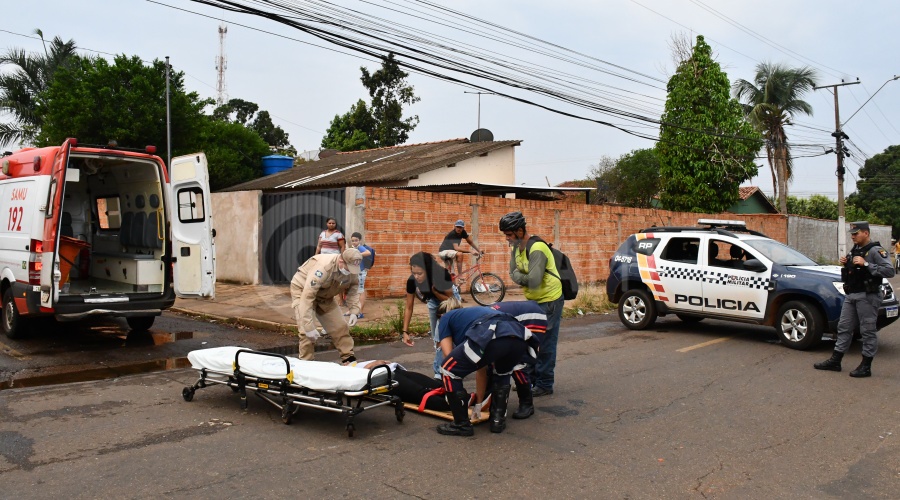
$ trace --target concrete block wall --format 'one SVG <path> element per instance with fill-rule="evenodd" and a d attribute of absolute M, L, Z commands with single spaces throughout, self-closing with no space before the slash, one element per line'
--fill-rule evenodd
<path fill-rule="evenodd" d="M 436 254 L 442 240 L 457 219 L 465 219 L 467 229 L 478 246 L 488 254 L 482 261 L 482 269 L 497 274 L 512 286 L 508 278 L 509 247 L 498 227 L 499 219 L 508 212 L 518 210 L 525 214 L 530 234 L 537 234 L 567 254 L 575 267 L 580 283 L 604 281 L 608 274 L 608 261 L 621 243 L 628 235 L 653 225 L 695 226 L 698 218 L 740 219 L 746 222 L 749 228 L 762 232 L 779 241 L 787 242 L 787 218 L 781 215 L 711 214 L 684 213 L 606 205 L 586 205 L 579 203 L 536 201 L 374 188 L 367 187 L 365 193 L 365 240 L 375 248 L 377 255 L 376 266 L 369 272 L 366 285 L 368 297 L 399 297 L 405 294 L 405 282 L 409 275 L 408 261 L 413 252 L 426 251 Z"/>
<path fill-rule="evenodd" d="M 211 193 L 212 214 L 216 233 L 216 276 L 218 281 L 246 284 L 259 284 L 261 208 L 261 191 L 237 191 Z"/>
<path fill-rule="evenodd" d="M 790 216 L 788 222 L 788 232 L 790 245 L 817 262 L 837 264 L 840 256 L 838 250 L 838 222 L 833 220 L 826 220 L 795 216 Z M 881 242 L 886 249 L 890 247 L 892 226 L 871 224 L 870 229 L 870 236 L 872 240 Z M 849 222 L 845 222 L 844 230 L 846 237 L 846 246 L 848 253 L 853 244 L 849 236 Z"/>

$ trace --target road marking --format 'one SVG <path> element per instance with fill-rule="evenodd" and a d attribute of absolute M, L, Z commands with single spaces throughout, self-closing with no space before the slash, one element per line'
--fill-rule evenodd
<path fill-rule="evenodd" d="M 719 343 L 732 339 L 734 337 L 723 337 L 698 344 L 680 349 L 677 350 L 677 352 L 687 352 L 696 349 Z"/>
<path fill-rule="evenodd" d="M 26 360 L 30 359 L 29 357 L 7 345 L 1 342 L 0 343 L 0 352 L 7 354 L 12 357 L 22 360 Z"/>

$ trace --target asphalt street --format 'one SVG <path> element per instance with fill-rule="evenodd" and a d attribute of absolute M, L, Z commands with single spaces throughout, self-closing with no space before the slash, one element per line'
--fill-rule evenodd
<path fill-rule="evenodd" d="M 411 413 L 399 424 L 390 408 L 375 409 L 356 417 L 356 436 L 348 439 L 341 416 L 304 408 L 290 426 L 281 424 L 280 411 L 253 397 L 246 412 L 240 409 L 236 395 L 221 385 L 199 390 L 191 403 L 182 400 L 181 389 L 197 380 L 194 370 L 178 368 L 93 381 L 0 390 L 0 486 L 6 498 L 44 498 L 255 497 L 520 498 L 525 497 L 586 498 L 896 498 L 900 485 L 900 326 L 896 323 L 881 332 L 881 346 L 870 379 L 851 379 L 846 373 L 858 363 L 860 345 L 855 343 L 841 373 L 814 371 L 812 364 L 830 355 L 831 343 L 809 352 L 794 351 L 774 343 L 774 332 L 765 328 L 710 321 L 688 326 L 673 317 L 661 319 L 652 330 L 628 332 L 612 314 L 563 322 L 555 394 L 536 400 L 537 413 L 527 421 L 510 420 L 506 433 L 492 434 L 481 424 L 472 438 L 439 436 L 433 429 L 441 420 Z M 178 352 L 242 340 L 246 346 L 268 335 L 269 343 L 292 345 L 292 338 L 195 322 L 167 315 L 148 338 L 77 351 L 79 359 L 147 356 L 156 350 Z M 397 343 L 359 347 L 359 358 L 394 359 L 412 369 L 425 372 L 430 364 L 428 342 L 421 340 L 412 349 Z M 17 351 L 25 360 L 1 353 L 2 364 L 19 363 L 38 372 L 42 353 Z M 64 341 L 49 334 L 48 345 Z M 319 357 L 334 360 L 333 351 Z"/>

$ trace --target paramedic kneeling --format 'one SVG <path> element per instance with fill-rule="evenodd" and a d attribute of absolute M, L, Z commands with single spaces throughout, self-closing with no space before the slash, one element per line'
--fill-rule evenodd
<path fill-rule="evenodd" d="M 324 331 L 330 334 L 332 342 L 340 354 L 341 362 L 346 363 L 356 360 L 353 350 L 354 343 L 348 328 L 356 324 L 359 312 L 359 294 L 358 277 L 362 256 L 358 250 L 351 248 L 339 254 L 320 254 L 312 257 L 299 267 L 291 282 L 290 289 L 293 308 L 300 336 L 299 345 L 299 359 L 312 360 L 314 356 L 314 344 L 320 335 L 315 325 L 316 318 L 321 324 Z M 348 319 L 345 323 L 341 310 L 333 298 L 346 292 L 346 301 L 350 311 Z"/>
<path fill-rule="evenodd" d="M 534 358 L 540 341 L 521 323 L 514 316 L 484 306 L 452 310 L 443 314 L 438 325 L 438 334 L 441 349 L 446 355 L 441 367 L 443 385 L 453 417 L 453 422 L 439 425 L 436 431 L 445 435 L 472 436 L 474 432 L 467 410 L 468 395 L 463 387 L 462 378 L 483 367 L 493 367 L 493 399 L 490 409 L 490 431 L 498 434 L 505 429 L 508 399 L 511 387 L 510 376 L 516 366 L 526 357 Z M 438 311 L 442 313 L 453 300 L 446 300 Z"/>

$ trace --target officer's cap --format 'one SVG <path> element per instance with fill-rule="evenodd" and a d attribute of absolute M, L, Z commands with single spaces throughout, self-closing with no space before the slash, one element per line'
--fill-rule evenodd
<path fill-rule="evenodd" d="M 347 248 L 341 255 L 342 260 L 343 260 L 352 274 L 360 274 L 360 264 L 362 260 L 361 254 L 358 249 L 352 248 Z"/>
<path fill-rule="evenodd" d="M 850 234 L 855 234 L 860 231 L 865 231 L 869 232 L 870 230 L 868 221 L 859 221 L 857 222 L 852 222 L 850 225 Z"/>

